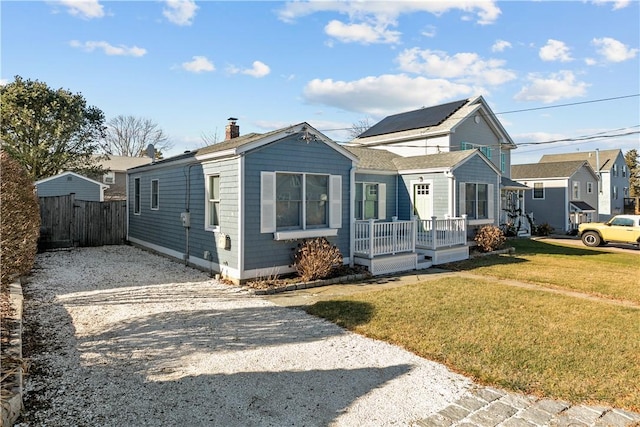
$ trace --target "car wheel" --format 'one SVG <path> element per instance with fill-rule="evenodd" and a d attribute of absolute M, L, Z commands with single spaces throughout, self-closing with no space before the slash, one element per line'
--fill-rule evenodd
<path fill-rule="evenodd" d="M 595 247 L 600 246 L 602 242 L 598 232 L 589 231 L 585 232 L 582 236 L 582 242 L 587 246 L 591 247 Z"/>

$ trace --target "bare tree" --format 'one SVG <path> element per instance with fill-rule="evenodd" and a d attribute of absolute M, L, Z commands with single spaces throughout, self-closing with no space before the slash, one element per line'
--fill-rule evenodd
<path fill-rule="evenodd" d="M 172 148 L 173 144 L 168 141 L 168 137 L 160 127 L 150 119 L 131 116 L 118 115 L 107 122 L 107 126 L 106 135 L 103 141 L 103 149 L 107 154 L 114 155 L 136 157 L 145 155 L 147 146 L 152 143 L 156 150 L 156 158 L 161 152 Z"/>
<path fill-rule="evenodd" d="M 351 129 L 349 129 L 349 134 L 352 139 L 357 138 L 361 134 L 367 130 L 373 125 L 370 117 L 366 117 L 362 119 L 355 123 L 353 123 Z"/>
<path fill-rule="evenodd" d="M 202 147 L 204 147 L 216 144 L 220 142 L 220 139 L 218 133 L 218 129 L 216 128 L 212 133 L 208 133 L 202 132 L 201 137 L 202 143 Z"/>

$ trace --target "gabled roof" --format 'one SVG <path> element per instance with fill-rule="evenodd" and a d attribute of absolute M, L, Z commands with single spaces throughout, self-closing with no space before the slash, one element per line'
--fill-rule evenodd
<path fill-rule="evenodd" d="M 69 175 L 86 181 L 99 186 L 105 189 L 110 188 L 110 186 L 81 175 L 71 171 L 67 171 L 47 178 L 45 178 L 35 182 L 36 186 L 43 183 Z"/>
<path fill-rule="evenodd" d="M 353 161 L 358 160 L 353 154 L 305 122 L 261 134 L 253 133 L 241 136 L 216 144 L 200 149 L 196 154 L 196 159 L 200 161 L 237 155 L 241 154 L 272 143 L 293 135 L 298 135 L 298 138 L 307 142 L 316 141 L 321 142 L 328 145 Z"/>
<path fill-rule="evenodd" d="M 616 160 L 619 155 L 623 155 L 621 149 L 612 149 L 613 150 L 586 151 L 582 152 L 555 154 L 549 154 L 543 155 L 539 162 L 541 163 L 565 161 L 587 160 L 594 170 L 597 170 L 599 165 L 600 171 L 607 171 L 611 169 Z"/>
<path fill-rule="evenodd" d="M 593 170 L 589 165 L 587 161 L 583 160 L 578 160 L 576 161 L 551 162 L 530 164 L 512 165 L 511 168 L 511 178 L 520 180 L 527 179 L 540 179 L 563 178 L 569 178 L 585 165 L 593 172 Z"/>
<path fill-rule="evenodd" d="M 486 158 L 476 149 L 406 157 L 401 156 L 383 149 L 376 149 L 361 147 L 348 146 L 344 147 L 359 158 L 358 167 L 359 170 L 393 171 L 430 170 L 442 170 L 455 168 L 474 155 L 480 155 L 486 162 Z M 493 165 L 487 161 L 488 164 L 495 169 Z"/>
<path fill-rule="evenodd" d="M 397 171 L 397 167 L 394 163 L 394 159 L 401 157 L 402 156 L 383 149 L 375 149 L 360 147 L 346 146 L 344 147 L 359 159 L 358 166 L 359 169 L 377 170 L 386 171 Z"/>
<path fill-rule="evenodd" d="M 464 105 L 469 101 L 466 99 L 443 104 L 388 116 L 358 136 L 359 138 L 363 138 L 415 129 L 433 127 L 440 125 L 442 123 Z"/>
<path fill-rule="evenodd" d="M 108 159 L 104 159 L 97 162 L 104 168 L 116 172 L 123 172 L 131 168 L 149 164 L 154 160 L 149 157 L 138 157 L 122 156 L 108 155 Z"/>
<path fill-rule="evenodd" d="M 405 170 L 436 169 L 454 168 L 466 160 L 475 155 L 481 155 L 479 150 L 466 150 L 408 157 L 401 157 L 393 161 L 395 163 L 399 171 Z"/>
<path fill-rule="evenodd" d="M 381 145 L 419 138 L 432 137 L 450 134 L 464 121 L 473 118 L 476 114 L 480 114 L 501 140 L 503 144 L 516 148 L 515 144 L 500 122 L 491 110 L 482 95 L 474 98 L 466 99 L 388 116 L 353 140 L 352 143 L 366 145 Z"/>

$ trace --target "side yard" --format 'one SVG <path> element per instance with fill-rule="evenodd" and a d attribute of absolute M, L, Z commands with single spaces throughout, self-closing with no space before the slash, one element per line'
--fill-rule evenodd
<path fill-rule="evenodd" d="M 618 407 L 640 411 L 640 288 L 637 255 L 561 246 L 533 240 L 510 241 L 516 248 L 515 255 L 495 255 L 447 265 L 463 274 L 381 291 L 377 291 L 316 303 L 308 311 L 366 336 L 397 344 L 423 357 L 437 361 L 481 383 L 511 390 L 580 403 Z M 525 282 L 530 288 L 511 286 L 510 281 Z"/>

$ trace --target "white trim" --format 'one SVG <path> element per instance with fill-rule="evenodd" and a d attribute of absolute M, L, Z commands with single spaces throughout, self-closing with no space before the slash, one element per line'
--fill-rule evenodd
<path fill-rule="evenodd" d="M 427 180 L 422 180 L 424 181 L 416 180 L 409 180 L 410 192 L 410 205 L 411 211 L 410 215 L 412 216 L 416 215 L 415 202 L 415 185 L 428 184 L 429 186 L 429 195 L 431 199 L 431 212 L 425 217 L 420 219 L 431 219 L 434 215 L 434 199 L 433 195 L 434 187 L 434 183 L 432 179 Z"/>
<path fill-rule="evenodd" d="M 239 189 L 238 196 L 238 223 L 237 242 L 236 246 L 238 247 L 238 268 L 240 272 L 243 272 L 245 263 L 245 253 L 244 230 L 243 224 L 245 219 L 244 199 L 245 189 L 244 171 L 245 167 L 245 157 L 241 156 L 238 160 L 238 172 L 237 176 Z"/>
<path fill-rule="evenodd" d="M 219 223 L 217 226 L 212 226 L 209 224 L 210 210 L 210 189 L 209 178 L 216 176 L 219 178 L 219 191 L 221 186 L 221 175 L 219 172 L 211 173 L 207 173 L 205 170 L 204 176 L 205 202 L 204 223 L 204 227 L 205 231 L 216 232 L 220 232 L 221 227 Z M 222 200 L 218 199 L 219 207 L 221 206 L 221 201 Z"/>
<path fill-rule="evenodd" d="M 135 215 L 140 216 L 142 211 L 142 202 L 141 198 L 142 186 L 142 182 L 141 177 L 138 177 L 134 178 L 134 198 L 133 215 Z M 138 196 L 138 210 L 136 213 L 136 180 L 140 183 L 138 186 L 138 192 L 137 190 Z"/>
<path fill-rule="evenodd" d="M 332 228 L 319 228 L 317 229 L 298 230 L 284 231 L 280 231 L 274 232 L 274 240 L 280 241 L 285 240 L 294 240 L 307 238 L 322 237 L 332 237 L 337 236 L 338 229 Z"/>
<path fill-rule="evenodd" d="M 76 177 L 97 185 L 102 189 L 106 189 L 110 188 L 110 185 L 99 182 L 71 171 L 67 171 L 47 178 L 45 178 L 35 182 L 36 186 L 43 183 L 68 175 L 72 175 Z"/>

